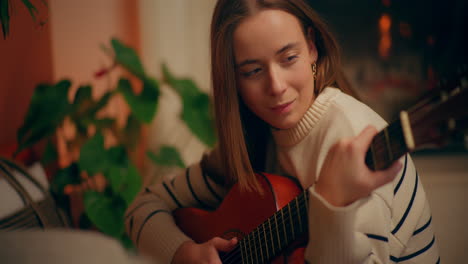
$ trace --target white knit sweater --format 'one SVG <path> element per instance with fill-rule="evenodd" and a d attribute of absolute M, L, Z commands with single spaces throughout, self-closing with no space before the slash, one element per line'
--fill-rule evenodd
<path fill-rule="evenodd" d="M 346 207 L 335 207 L 331 205 L 315 192 L 314 185 L 329 148 L 340 138 L 355 136 L 365 127 L 370 124 L 380 130 L 386 126 L 386 122 L 367 106 L 334 88 L 326 88 L 316 99 L 301 121 L 293 128 L 286 130 L 272 130 L 274 140 L 269 146 L 274 154 L 267 157 L 266 172 L 296 177 L 304 188 L 309 188 L 309 243 L 305 252 L 306 261 L 313 263 L 439 263 L 439 255 L 431 224 L 431 214 L 422 185 L 409 155 L 402 158 L 403 169 L 393 182 L 379 188 L 368 197 L 357 201 Z M 146 188 L 137 197 L 127 211 L 126 218 L 126 228 L 129 235 L 143 254 L 148 254 L 163 263 L 170 263 L 175 252 L 182 242 L 190 239 L 177 228 L 170 212 L 179 207 L 201 206 L 214 208 L 218 206 L 228 190 L 217 184 L 205 173 L 197 162 L 184 172 L 160 183 Z"/>

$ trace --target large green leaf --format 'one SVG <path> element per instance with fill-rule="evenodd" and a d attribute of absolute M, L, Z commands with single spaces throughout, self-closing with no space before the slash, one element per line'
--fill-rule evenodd
<path fill-rule="evenodd" d="M 84 195 L 84 203 L 85 211 L 90 220 L 94 223 L 96 227 L 104 233 L 118 239 L 124 234 L 124 214 L 126 207 L 124 201 L 118 197 L 112 196 L 106 192 L 102 193 L 91 191 L 87 191 Z"/>
<path fill-rule="evenodd" d="M 181 118 L 187 125 L 190 129 L 202 142 L 208 146 L 213 147 L 216 141 L 216 137 L 214 127 L 213 118 L 210 112 L 210 100 L 208 95 L 200 90 L 192 80 L 188 79 L 179 79 L 173 76 L 165 64 L 163 64 L 163 74 L 166 81 L 179 95 L 182 99 L 183 105 L 183 109 Z"/>
<path fill-rule="evenodd" d="M 9 11 L 9 0 L 0 0 L 0 21 L 2 26 L 2 30 L 4 39 L 8 36 L 9 32 L 9 24 L 10 20 Z"/>
<path fill-rule="evenodd" d="M 63 80 L 54 85 L 39 84 L 36 88 L 33 94 L 30 105 L 23 124 L 18 130 L 17 134 L 19 145 L 17 152 L 33 145 L 38 141 L 51 135 L 61 123 L 67 115 L 71 113 L 72 109 L 72 105 L 68 101 L 68 92 L 71 86 L 70 80 Z"/>
<path fill-rule="evenodd" d="M 156 112 L 158 99 L 160 93 L 158 84 L 156 80 L 151 78 L 145 78 L 143 81 L 143 90 L 140 95 L 136 95 L 132 88 L 131 83 L 126 79 L 123 78 L 119 80 L 117 90 L 122 93 L 126 101 L 129 105 L 131 110 L 136 117 L 141 121 L 145 123 L 150 123 L 152 120 Z"/>
<path fill-rule="evenodd" d="M 111 44 L 114 50 L 116 62 L 120 64 L 129 71 L 141 79 L 144 79 L 146 75 L 144 71 L 143 67 L 137 54 L 134 49 L 130 47 L 125 45 L 117 39 L 111 39 Z"/>
<path fill-rule="evenodd" d="M 147 152 L 148 157 L 154 162 L 157 164 L 165 166 L 176 166 L 181 168 L 185 168 L 185 165 L 179 153 L 176 148 L 169 146 L 162 146 L 159 150 L 158 154 L 155 154 L 151 152 Z"/>
<path fill-rule="evenodd" d="M 98 132 L 91 138 L 82 146 L 79 158 L 78 164 L 81 170 L 85 171 L 92 175 L 99 172 L 103 172 L 107 168 L 108 164 L 108 159 L 106 150 L 104 148 L 104 138 L 102 134 Z"/>
<path fill-rule="evenodd" d="M 129 163 L 126 167 L 115 164 L 110 167 L 106 174 L 107 178 L 109 179 L 112 190 L 126 201 L 127 206 L 132 202 L 136 195 L 140 190 L 142 185 L 141 178 L 136 167 L 132 164 Z"/>
<path fill-rule="evenodd" d="M 92 101 L 92 87 L 89 85 L 85 85 L 79 87 L 75 95 L 74 102 L 73 102 L 75 105 L 79 105 L 84 103 L 86 101 Z"/>
<path fill-rule="evenodd" d="M 114 193 L 118 195 L 124 199 L 128 205 L 132 202 L 134 198 L 139 191 L 142 185 L 141 178 L 136 167 L 131 161 L 128 157 L 126 150 L 123 146 L 116 146 L 111 148 L 107 152 L 107 156 L 109 161 L 109 165 L 105 173 L 106 178 L 109 180 L 112 189 Z"/>

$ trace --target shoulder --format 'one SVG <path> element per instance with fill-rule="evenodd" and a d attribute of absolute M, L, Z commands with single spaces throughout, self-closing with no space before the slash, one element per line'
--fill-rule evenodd
<path fill-rule="evenodd" d="M 368 106 L 355 98 L 340 91 L 338 88 L 328 87 L 317 97 L 317 101 L 326 105 L 327 109 L 327 113 L 324 117 L 323 122 L 327 127 L 333 127 L 340 130 L 347 130 L 350 136 L 357 134 L 368 125 L 373 125 L 379 130 L 380 130 L 387 126 L 387 122 L 377 113 Z"/>

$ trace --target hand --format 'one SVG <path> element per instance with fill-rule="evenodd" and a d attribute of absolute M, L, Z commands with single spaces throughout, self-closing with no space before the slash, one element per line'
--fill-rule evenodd
<path fill-rule="evenodd" d="M 331 204 L 335 206 L 346 206 L 359 199 L 369 196 L 373 190 L 393 180 L 403 165 L 399 162 L 395 162 L 389 169 L 378 171 L 373 171 L 369 169 L 365 163 L 365 156 L 373 137 L 377 134 L 377 130 L 373 126 L 368 126 L 356 137 L 341 140 L 332 146 L 329 151 L 322 167 L 319 178 L 315 187 L 316 192 Z"/>
<path fill-rule="evenodd" d="M 233 238 L 230 240 L 226 240 L 220 237 L 216 237 L 202 244 L 198 244 L 192 241 L 187 241 L 183 243 L 177 250 L 172 260 L 172 264 L 183 263 L 199 263 L 222 264 L 219 256 L 218 251 L 228 252 L 228 251 L 232 250 L 237 243 L 237 238 Z"/>

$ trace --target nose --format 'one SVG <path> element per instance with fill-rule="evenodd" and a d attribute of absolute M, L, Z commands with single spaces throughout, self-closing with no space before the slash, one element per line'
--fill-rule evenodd
<path fill-rule="evenodd" d="M 282 75 L 281 69 L 273 67 L 270 67 L 269 72 L 269 80 L 270 82 L 268 86 L 269 86 L 269 93 L 274 96 L 280 95 L 284 93 L 286 90 L 287 86 L 283 76 Z"/>

